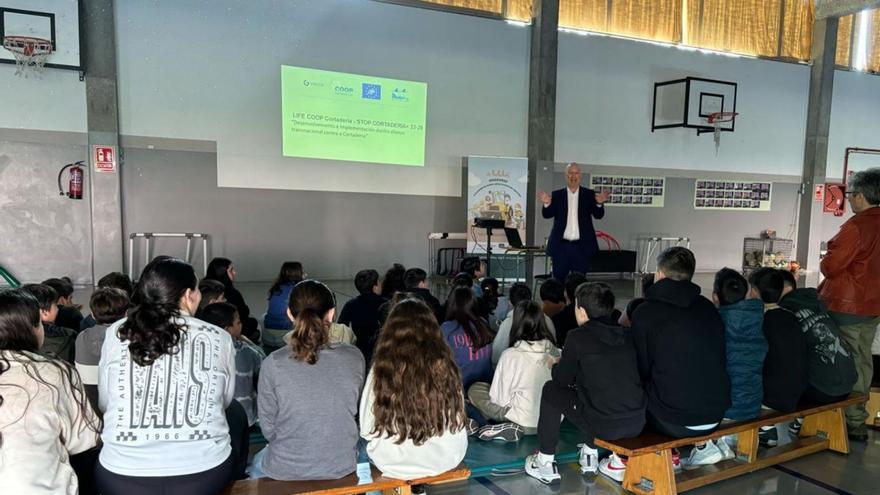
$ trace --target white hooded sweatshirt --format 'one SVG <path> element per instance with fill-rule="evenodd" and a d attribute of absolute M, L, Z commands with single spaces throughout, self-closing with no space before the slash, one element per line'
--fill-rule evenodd
<path fill-rule="evenodd" d="M 559 360 L 560 352 L 549 340 L 533 341 L 519 341 L 512 347 L 503 352 L 496 369 L 490 391 L 490 399 L 494 404 L 510 408 L 506 415 L 506 419 L 525 427 L 537 427 L 542 390 L 545 383 L 550 380 L 552 366 Z"/>

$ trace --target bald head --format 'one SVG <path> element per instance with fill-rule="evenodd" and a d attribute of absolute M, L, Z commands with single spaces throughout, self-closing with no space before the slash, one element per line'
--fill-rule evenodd
<path fill-rule="evenodd" d="M 576 191 L 580 185 L 581 177 L 581 168 L 576 162 L 572 162 L 567 165 L 566 170 L 566 180 L 568 188 L 572 191 Z"/>

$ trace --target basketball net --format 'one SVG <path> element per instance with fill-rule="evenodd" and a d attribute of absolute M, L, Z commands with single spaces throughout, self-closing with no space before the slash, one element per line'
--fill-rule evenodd
<path fill-rule="evenodd" d="M 12 53 L 15 59 L 17 68 L 16 75 L 27 77 L 31 73 L 39 75 L 43 72 L 47 58 L 53 53 L 54 49 L 52 42 L 46 39 L 26 36 L 3 36 L 3 48 Z"/>
<path fill-rule="evenodd" d="M 738 114 L 737 112 L 718 112 L 707 115 L 707 123 L 713 126 L 713 135 L 715 146 L 715 153 L 717 157 L 720 146 L 722 130 L 722 124 L 728 122 L 733 122 Z"/>

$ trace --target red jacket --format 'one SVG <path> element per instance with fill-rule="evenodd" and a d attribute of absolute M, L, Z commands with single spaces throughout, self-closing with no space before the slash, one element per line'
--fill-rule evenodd
<path fill-rule="evenodd" d="M 820 295 L 831 311 L 864 316 L 880 316 L 880 207 L 874 207 L 855 215 L 842 225 L 838 234 L 828 242 L 828 250 L 820 265 L 821 271 L 826 278 L 819 288 Z"/>

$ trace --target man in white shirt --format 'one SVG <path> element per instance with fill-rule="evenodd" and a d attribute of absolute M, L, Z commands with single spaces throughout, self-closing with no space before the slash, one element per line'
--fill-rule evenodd
<path fill-rule="evenodd" d="M 599 219 L 604 217 L 604 204 L 609 195 L 604 192 L 599 193 L 581 186 L 581 169 L 577 163 L 570 163 L 566 168 L 566 188 L 553 191 L 552 195 L 540 190 L 538 200 L 543 204 L 542 213 L 544 218 L 553 218 L 554 222 L 547 245 L 547 254 L 551 257 L 553 264 L 553 276 L 561 282 L 570 271 L 586 273 L 589 266 L 589 259 L 598 249 L 592 218 Z"/>

